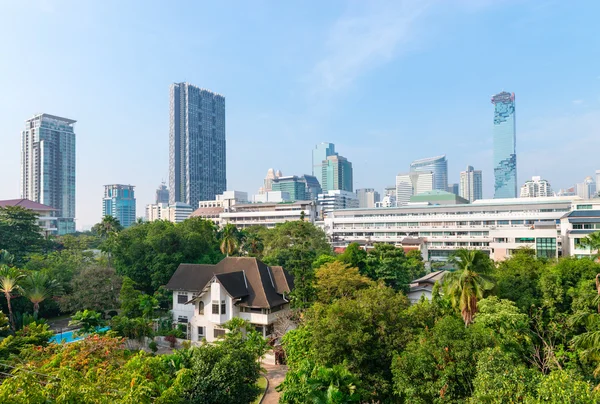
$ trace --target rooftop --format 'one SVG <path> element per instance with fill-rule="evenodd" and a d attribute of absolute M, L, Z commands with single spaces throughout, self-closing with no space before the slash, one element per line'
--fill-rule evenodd
<path fill-rule="evenodd" d="M 0 200 L 0 207 L 15 206 L 19 206 L 29 210 L 38 211 L 54 211 L 55 209 L 49 206 L 23 198 L 24 199 Z"/>

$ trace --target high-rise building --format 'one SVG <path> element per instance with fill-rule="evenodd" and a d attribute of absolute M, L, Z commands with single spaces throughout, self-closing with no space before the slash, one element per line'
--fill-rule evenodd
<path fill-rule="evenodd" d="M 303 201 L 308 199 L 306 193 L 306 184 L 304 180 L 300 177 L 296 176 L 285 176 L 274 179 L 272 182 L 272 191 L 281 191 L 289 193 L 290 199 L 293 201 Z"/>
<path fill-rule="evenodd" d="M 585 178 L 583 183 L 576 184 L 576 191 L 578 196 L 584 199 L 590 199 L 596 197 L 597 188 L 597 184 L 591 176 Z"/>
<path fill-rule="evenodd" d="M 383 207 L 396 207 L 396 186 L 389 186 L 384 188 L 384 195 L 380 202 L 376 202 L 376 207 L 380 208 Z"/>
<path fill-rule="evenodd" d="M 169 179 L 170 203 L 181 202 L 188 205 L 196 207 L 199 201 L 214 199 L 217 194 L 223 193 L 226 189 L 226 146 L 225 123 L 225 97 L 187 83 L 173 83 L 170 88 L 170 132 Z"/>
<path fill-rule="evenodd" d="M 531 180 L 526 181 L 524 185 L 520 188 L 520 198 L 535 197 L 549 197 L 554 196 L 550 185 L 548 181 L 543 179 L 539 176 L 533 176 Z"/>
<path fill-rule="evenodd" d="M 330 190 L 318 195 L 317 204 L 323 217 L 327 216 L 330 211 L 341 209 L 358 208 L 358 200 L 355 193 L 342 190 Z"/>
<path fill-rule="evenodd" d="M 517 173 L 516 140 L 515 105 L 515 95 L 507 92 L 502 92 L 493 96 L 491 101 L 494 105 L 494 122 L 493 139 L 494 149 L 493 158 L 495 182 L 494 187 L 495 189 L 494 198 L 517 198 Z"/>
<path fill-rule="evenodd" d="M 316 176 L 304 174 L 302 178 L 306 185 L 306 196 L 308 200 L 317 200 L 318 195 L 322 193 L 322 189 L 320 184 Z"/>
<path fill-rule="evenodd" d="M 442 155 L 413 161 L 410 165 L 410 172 L 432 172 L 434 176 L 433 181 L 433 189 L 447 191 L 448 185 L 448 172 L 446 156 Z"/>
<path fill-rule="evenodd" d="M 448 192 L 453 194 L 459 196 L 460 190 L 460 188 L 459 183 L 452 183 L 448 185 L 448 189 L 447 190 Z"/>
<path fill-rule="evenodd" d="M 397 206 L 401 206 L 410 202 L 410 197 L 425 192 L 433 190 L 434 177 L 435 177 L 433 172 L 417 171 L 398 174 L 396 177 L 396 202 Z"/>
<path fill-rule="evenodd" d="M 35 116 L 25 122 L 25 128 L 21 134 L 21 197 L 36 202 L 52 207 L 56 211 L 57 223 L 56 234 L 61 235 L 75 232 L 76 194 L 76 139 L 74 131 L 74 120 L 42 113 Z"/>
<path fill-rule="evenodd" d="M 356 194 L 358 199 L 358 208 L 372 208 L 376 207 L 376 203 L 380 201 L 380 196 L 378 192 L 373 189 L 369 188 L 365 188 L 356 190 Z"/>
<path fill-rule="evenodd" d="M 353 192 L 353 174 L 352 163 L 342 156 L 336 155 L 328 156 L 326 161 L 323 162 L 322 171 L 323 182 L 322 185 L 323 192 L 334 190 L 341 190 L 349 192 Z"/>
<path fill-rule="evenodd" d="M 279 170 L 275 171 L 273 168 L 269 168 L 266 176 L 263 182 L 263 186 L 259 190 L 259 194 L 266 193 L 272 191 L 272 184 L 274 180 L 282 176 L 282 172 Z"/>
<path fill-rule="evenodd" d="M 125 229 L 135 223 L 136 219 L 136 202 L 134 190 L 134 186 L 130 185 L 114 184 L 109 185 L 105 185 L 102 209 L 102 216 L 111 216 L 118 220 Z"/>
<path fill-rule="evenodd" d="M 320 184 L 323 189 L 325 188 L 324 182 L 323 171 L 323 163 L 327 158 L 327 157 L 336 155 L 335 148 L 335 144 L 323 142 L 316 145 L 312 152 L 312 175 L 318 179 Z"/>
<path fill-rule="evenodd" d="M 476 200 L 483 199 L 482 184 L 482 170 L 476 170 L 471 166 L 467 166 L 465 171 L 460 172 L 460 177 L 459 196 L 471 202 Z"/>
<path fill-rule="evenodd" d="M 165 183 L 163 182 L 156 191 L 155 204 L 169 203 L 169 191 Z"/>

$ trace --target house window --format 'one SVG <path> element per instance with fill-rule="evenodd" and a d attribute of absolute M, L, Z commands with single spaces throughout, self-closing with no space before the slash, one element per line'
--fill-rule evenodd
<path fill-rule="evenodd" d="M 187 292 L 179 292 L 178 295 L 178 301 L 177 299 L 178 304 L 185 304 L 188 300 L 188 296 Z"/>
<path fill-rule="evenodd" d="M 225 336 L 226 330 L 224 329 L 214 328 L 214 338 L 221 338 Z"/>
<path fill-rule="evenodd" d="M 205 336 L 205 327 L 201 326 L 198 326 L 197 329 L 198 335 L 197 340 L 202 340 Z"/>
<path fill-rule="evenodd" d="M 202 301 L 199 302 L 198 310 L 200 315 L 203 315 L 204 313 L 204 302 Z"/>
<path fill-rule="evenodd" d="M 219 314 L 219 302 L 217 301 L 212 301 L 212 314 Z"/>
<path fill-rule="evenodd" d="M 188 319 L 187 316 L 178 316 L 178 322 L 181 323 L 188 323 Z"/>
<path fill-rule="evenodd" d="M 226 305 L 224 300 L 222 300 L 221 303 L 221 314 L 226 314 Z"/>

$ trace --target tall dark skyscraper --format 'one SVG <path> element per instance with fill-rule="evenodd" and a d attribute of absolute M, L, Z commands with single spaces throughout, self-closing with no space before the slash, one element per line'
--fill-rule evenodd
<path fill-rule="evenodd" d="M 495 183 L 494 185 L 495 189 L 494 198 L 517 198 L 517 169 L 516 146 L 515 102 L 515 95 L 507 92 L 502 92 L 493 96 L 491 101 L 494 105 L 494 126 L 493 137 L 494 151 L 493 156 Z"/>
<path fill-rule="evenodd" d="M 169 191 L 165 183 L 163 182 L 156 191 L 155 203 L 158 204 L 165 203 L 169 203 Z"/>
<path fill-rule="evenodd" d="M 170 203 L 181 202 L 188 204 L 194 209 L 198 207 L 198 202 L 202 200 L 213 200 L 217 194 L 222 194 L 226 189 L 226 147 L 225 124 L 225 100 L 223 96 L 187 83 L 173 83 L 170 88 L 170 139 L 169 162 L 169 181 Z"/>

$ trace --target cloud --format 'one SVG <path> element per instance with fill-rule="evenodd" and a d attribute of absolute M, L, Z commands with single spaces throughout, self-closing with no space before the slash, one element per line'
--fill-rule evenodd
<path fill-rule="evenodd" d="M 355 7 L 347 10 L 333 25 L 325 42 L 326 55 L 315 64 L 311 76 L 311 80 L 314 84 L 314 93 L 337 91 L 347 87 L 366 71 L 390 60 L 402 50 L 400 45 L 408 43 L 413 35 L 413 27 L 432 1 L 399 0 L 394 2 L 383 3 L 379 2 L 368 2 L 352 3 Z"/>

